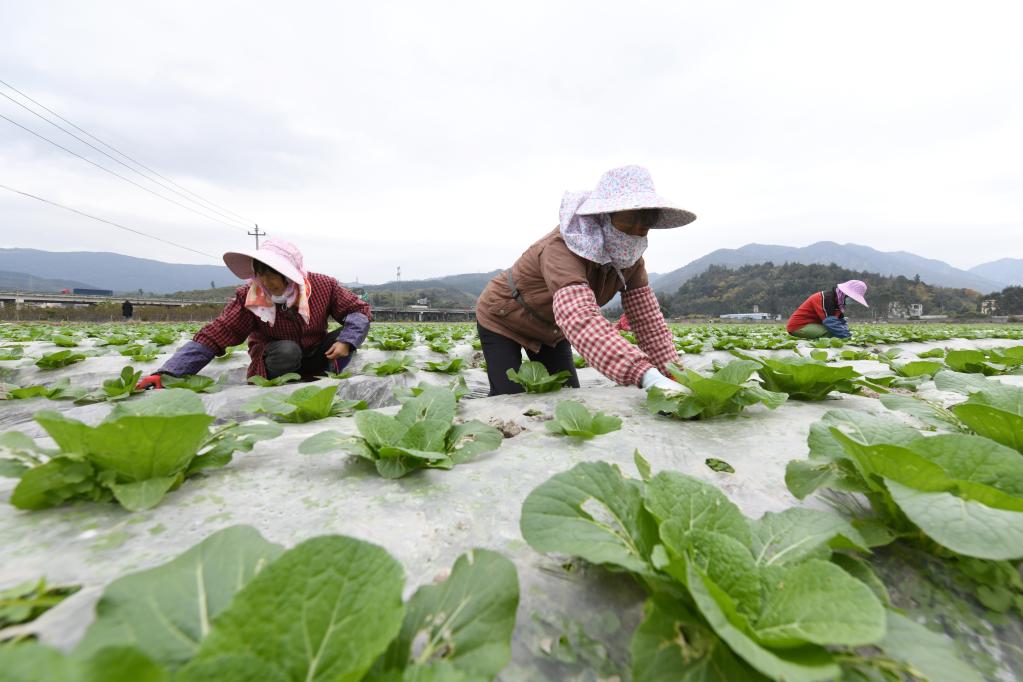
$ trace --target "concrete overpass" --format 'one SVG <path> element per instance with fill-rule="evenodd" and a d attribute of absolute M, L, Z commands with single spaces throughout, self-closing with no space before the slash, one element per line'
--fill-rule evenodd
<path fill-rule="evenodd" d="M 97 296 L 74 294 L 35 292 L 0 292 L 0 303 L 13 303 L 17 305 L 52 303 L 83 305 L 103 303 L 122 303 L 127 297 L 134 305 L 151 306 L 178 307 L 203 304 L 221 305 L 224 301 L 173 299 L 148 297 L 112 296 Z"/>
<path fill-rule="evenodd" d="M 91 305 L 102 303 L 110 303 L 121 304 L 126 298 L 136 306 L 183 307 L 193 305 L 223 305 L 229 298 L 220 301 L 123 296 L 97 296 L 74 294 L 35 292 L 0 292 L 0 303 L 5 304 L 12 303 L 17 306 L 46 304 Z M 413 322 L 436 321 L 450 322 L 463 321 L 471 322 L 475 320 L 475 310 L 471 308 L 458 309 L 425 308 L 417 307 L 373 307 L 373 318 L 378 321 L 406 321 Z"/>

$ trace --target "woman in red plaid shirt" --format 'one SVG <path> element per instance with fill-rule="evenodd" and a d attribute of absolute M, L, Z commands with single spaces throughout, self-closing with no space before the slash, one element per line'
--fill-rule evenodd
<path fill-rule="evenodd" d="M 214 357 L 223 353 L 227 347 L 239 344 L 247 339 L 251 361 L 246 375 L 272 378 L 291 372 L 299 373 L 306 379 L 324 375 L 326 371 L 341 372 L 367 336 L 371 315 L 369 305 L 329 276 L 305 271 L 301 252 L 292 243 L 269 238 L 259 250 L 225 253 L 224 261 L 234 274 L 249 281 L 237 289 L 235 296 L 216 319 L 204 326 L 191 341 L 182 346 L 157 372 L 138 383 L 140 388 L 162 388 L 160 376 L 164 374 L 179 376 L 198 373 Z M 343 325 L 331 333 L 327 332 L 328 316 Z"/>
<path fill-rule="evenodd" d="M 489 282 L 477 304 L 478 327 L 492 395 L 522 392 L 522 387 L 508 380 L 507 369 L 519 369 L 523 347 L 530 359 L 542 362 L 550 372 L 571 371 L 570 386 L 579 387 L 572 356 L 572 347 L 593 367 L 618 384 L 679 390 L 683 387 L 666 377 L 666 365 L 678 362 L 678 354 L 656 298 L 649 285 L 643 257 L 649 230 L 679 227 L 692 222 L 697 217 L 656 194 L 650 173 L 640 166 L 628 166 L 606 172 L 593 192 L 567 192 L 561 202 L 560 225 L 531 246 L 512 266 Z M 639 347 L 627 342 L 599 310 L 618 293 Z"/>

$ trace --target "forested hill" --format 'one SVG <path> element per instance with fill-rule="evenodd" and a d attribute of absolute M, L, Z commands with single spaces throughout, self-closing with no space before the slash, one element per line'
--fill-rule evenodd
<path fill-rule="evenodd" d="M 981 296 L 977 291 L 931 286 L 917 279 L 850 270 L 836 265 L 786 263 L 779 266 L 769 262 L 731 269 L 723 266 L 714 266 L 685 282 L 675 293 L 659 295 L 662 305 L 672 317 L 699 314 L 714 315 L 751 311 L 756 304 L 761 312 L 787 316 L 812 293 L 846 280 L 859 279 L 868 283 L 867 300 L 871 307 L 867 309 L 852 303 L 848 311 L 852 317 L 865 318 L 884 315 L 892 301 L 904 304 L 922 303 L 925 315 L 938 314 L 977 313 Z"/>

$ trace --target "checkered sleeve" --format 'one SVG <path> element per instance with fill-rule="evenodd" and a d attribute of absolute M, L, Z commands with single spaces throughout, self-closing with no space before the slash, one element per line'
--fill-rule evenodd
<path fill-rule="evenodd" d="M 245 298 L 241 288 L 238 294 L 224 309 L 218 317 L 203 327 L 195 336 L 193 340 L 213 350 L 216 356 L 224 353 L 226 347 L 241 344 L 248 337 L 255 327 L 257 317 L 243 305 Z"/>
<path fill-rule="evenodd" d="M 555 321 L 564 333 L 566 338 L 590 365 L 618 384 L 638 386 L 644 373 L 654 366 L 642 351 L 625 340 L 602 315 L 594 294 L 590 286 L 581 284 L 562 287 L 554 293 L 553 306 Z"/>
<path fill-rule="evenodd" d="M 668 327 L 660 310 L 659 303 L 650 285 L 639 288 L 627 290 L 621 297 L 622 306 L 632 330 L 635 334 L 639 347 L 662 373 L 668 376 L 667 365 L 672 364 L 680 365 L 679 356 L 674 344 L 674 336 Z"/>

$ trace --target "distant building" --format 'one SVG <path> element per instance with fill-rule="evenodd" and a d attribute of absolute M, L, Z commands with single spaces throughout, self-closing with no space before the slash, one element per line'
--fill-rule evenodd
<path fill-rule="evenodd" d="M 919 317 L 923 314 L 923 305 L 918 303 L 908 304 L 908 305 L 898 301 L 891 301 L 888 306 L 888 312 L 887 317 L 890 319 L 903 319 Z"/>
<path fill-rule="evenodd" d="M 723 314 L 718 317 L 721 319 L 748 320 L 769 320 L 773 317 L 768 313 L 763 313 L 756 311 L 752 312 L 746 313 Z"/>
<path fill-rule="evenodd" d="M 998 312 L 998 303 L 997 299 L 987 299 L 982 301 L 980 308 L 980 314 L 993 315 Z"/>

